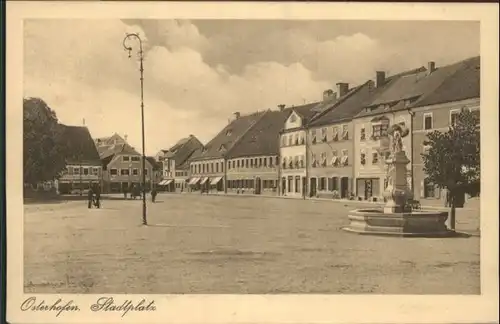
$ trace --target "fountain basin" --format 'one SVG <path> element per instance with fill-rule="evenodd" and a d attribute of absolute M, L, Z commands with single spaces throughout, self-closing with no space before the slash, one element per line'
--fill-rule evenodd
<path fill-rule="evenodd" d="M 452 231 L 448 230 L 445 223 L 448 217 L 448 212 L 438 211 L 415 211 L 399 213 L 386 213 L 381 209 L 357 209 L 349 212 L 348 217 L 350 224 L 342 229 L 346 231 L 361 234 L 399 236 L 447 236 L 452 235 Z"/>

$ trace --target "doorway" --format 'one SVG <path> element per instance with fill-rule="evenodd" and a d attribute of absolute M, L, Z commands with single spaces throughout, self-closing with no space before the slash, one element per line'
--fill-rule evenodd
<path fill-rule="evenodd" d="M 348 194 L 348 189 L 349 191 L 348 184 L 348 177 L 342 177 L 341 179 L 340 186 L 341 198 L 347 198 Z"/>
<path fill-rule="evenodd" d="M 310 189 L 310 197 L 315 197 L 317 192 L 317 178 L 311 178 Z"/>

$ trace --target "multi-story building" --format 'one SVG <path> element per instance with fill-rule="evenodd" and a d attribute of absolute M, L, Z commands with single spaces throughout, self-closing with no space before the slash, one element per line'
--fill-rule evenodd
<path fill-rule="evenodd" d="M 205 191 L 212 190 L 219 192 L 227 190 L 226 173 L 226 155 L 255 124 L 264 116 L 266 112 L 258 112 L 247 115 L 242 115 L 238 112 L 236 112 L 232 121 L 208 143 L 194 157 L 190 158 L 190 179 L 188 183 L 190 190 L 201 190 Z"/>
<path fill-rule="evenodd" d="M 156 156 L 156 161 L 161 164 L 162 178 L 159 184 L 159 188 L 170 192 L 177 191 L 184 191 L 189 174 L 189 168 L 188 159 L 196 150 L 200 150 L 203 148 L 203 144 L 193 135 L 189 135 L 189 136 L 180 140 L 173 146 L 167 150 L 161 150 Z"/>
<path fill-rule="evenodd" d="M 55 187 L 59 193 L 64 194 L 79 192 L 89 188 L 91 184 L 100 184 L 102 175 L 102 166 L 98 153 L 88 129 L 81 126 L 69 126 L 61 125 L 64 129 L 64 136 L 67 146 L 70 151 L 66 159 L 67 166 L 55 183 Z"/>
<path fill-rule="evenodd" d="M 310 195 L 315 196 L 333 198 L 348 198 L 353 190 L 353 177 L 354 147 L 353 138 L 354 132 L 352 118 L 362 110 L 367 101 L 372 97 L 374 90 L 374 81 L 368 81 L 362 85 L 350 90 L 348 83 L 337 83 L 338 100 L 335 105 L 314 117 L 307 127 L 309 134 L 310 143 L 308 147 L 308 176 L 310 184 Z"/>
<path fill-rule="evenodd" d="M 95 145 L 97 149 L 100 154 L 110 149 L 112 146 L 116 145 L 127 144 L 127 135 L 125 135 L 122 138 L 119 134 L 115 133 L 111 136 L 107 137 L 103 137 L 94 139 Z"/>
<path fill-rule="evenodd" d="M 128 191 L 133 186 L 142 187 L 142 155 L 137 152 L 134 148 L 127 144 L 118 144 L 110 146 L 107 150 L 101 152 L 100 155 L 103 167 L 103 192 L 119 192 Z M 154 168 L 149 159 L 146 159 L 144 171 L 146 179 L 145 187 L 149 190 L 157 178 L 154 172 Z"/>
<path fill-rule="evenodd" d="M 307 155 L 307 125 L 315 114 L 321 111 L 318 106 L 324 109 L 329 106 L 324 104 L 329 102 L 332 106 L 336 99 L 336 95 L 326 93 L 323 102 L 318 102 L 290 108 L 286 108 L 291 110 L 280 133 L 280 166 L 279 171 L 280 175 L 279 190 L 281 195 L 301 197 L 308 195 L 307 182 L 307 163 L 306 159 Z"/>
<path fill-rule="evenodd" d="M 428 69 L 429 74 L 441 79 L 440 85 L 433 91 L 427 94 L 413 104 L 411 108 L 413 113 L 412 124 L 412 145 L 414 161 L 413 168 L 414 195 L 417 200 L 440 199 L 445 203 L 446 193 L 427 180 L 423 167 L 422 153 L 426 152 L 425 140 L 428 133 L 436 130 L 441 131 L 447 131 L 454 122 L 455 118 L 461 109 L 469 109 L 479 114 L 480 104 L 480 57 L 473 57 L 454 64 L 437 68 L 432 62 Z M 461 205 L 464 197 L 463 194 L 455 200 Z"/>
<path fill-rule="evenodd" d="M 240 141 L 229 150 L 226 155 L 227 163 L 227 191 L 241 193 L 247 192 L 255 194 L 264 194 L 273 195 L 277 194 L 279 158 L 279 132 L 283 125 L 289 112 L 283 110 L 277 111 L 272 111 L 268 110 L 256 124 L 241 137 Z"/>

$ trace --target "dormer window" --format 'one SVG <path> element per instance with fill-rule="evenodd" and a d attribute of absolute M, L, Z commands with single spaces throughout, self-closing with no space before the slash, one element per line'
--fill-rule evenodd
<path fill-rule="evenodd" d="M 226 151 L 226 149 L 224 145 L 221 145 L 219 148 L 219 152 L 223 152 L 222 153 Z"/>
<path fill-rule="evenodd" d="M 226 136 L 231 136 L 232 135 L 232 131 L 233 130 L 229 129 L 227 130 L 226 131 Z"/>

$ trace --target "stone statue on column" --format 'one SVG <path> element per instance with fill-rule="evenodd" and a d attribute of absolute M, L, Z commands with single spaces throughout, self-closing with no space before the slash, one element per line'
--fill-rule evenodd
<path fill-rule="evenodd" d="M 406 165 L 410 162 L 403 148 L 402 138 L 406 137 L 409 133 L 409 129 L 405 127 L 404 123 L 399 123 L 391 126 L 388 131 L 388 135 L 391 141 L 390 150 L 390 155 L 386 162 L 388 165 L 387 180 L 388 184 L 384 194 L 387 201 L 383 212 L 390 213 L 398 213 L 403 212 L 407 200 L 411 195 L 407 182 L 407 174 Z"/>

